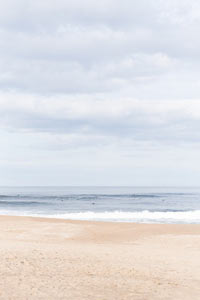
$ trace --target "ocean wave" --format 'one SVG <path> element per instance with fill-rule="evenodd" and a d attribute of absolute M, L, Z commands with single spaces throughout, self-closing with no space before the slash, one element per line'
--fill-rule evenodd
<path fill-rule="evenodd" d="M 112 194 L 104 194 L 98 193 L 100 194 L 65 194 L 61 195 L 35 194 L 15 194 L 11 195 L 5 194 L 0 194 L 0 201 L 4 200 L 5 201 L 9 200 L 7 201 L 24 200 L 35 200 L 39 201 L 56 200 L 60 201 L 71 200 L 84 200 L 86 201 L 102 199 L 138 199 L 161 198 L 165 197 L 163 198 L 173 197 L 177 198 L 177 196 L 190 196 L 193 194 L 185 193 L 140 193 Z"/>
<path fill-rule="evenodd" d="M 126 212 L 121 211 L 105 212 L 93 212 L 91 211 L 75 213 L 71 213 L 56 215 L 52 215 L 52 217 L 77 220 L 87 220 L 108 221 L 128 222 L 132 222 L 163 223 L 174 223 L 178 222 L 191 223 L 200 223 L 200 210 L 196 211 L 192 211 L 166 212 L 153 211 L 144 210 L 146 211 Z"/>
<path fill-rule="evenodd" d="M 3 206 L 20 206 L 18 207 L 25 206 L 32 206 L 36 205 L 37 206 L 42 204 L 43 205 L 49 205 L 49 203 L 43 202 L 39 201 L 41 202 L 31 201 L 15 201 L 9 200 L 11 201 L 6 201 L 0 200 L 0 207 Z"/>
<path fill-rule="evenodd" d="M 146 210 L 142 211 L 127 212 L 121 211 L 116 211 L 108 212 L 110 211 L 100 212 L 95 212 L 91 211 L 71 213 L 55 214 L 34 214 L 30 212 L 25 212 L 21 213 L 12 211 L 1 210 L 0 215 L 30 216 L 37 217 L 54 218 L 61 219 L 78 220 L 101 221 L 125 222 L 149 223 L 200 223 L 200 210 L 190 211 L 179 211 L 174 212 L 170 211 L 164 212 L 154 211 L 154 212 Z"/>

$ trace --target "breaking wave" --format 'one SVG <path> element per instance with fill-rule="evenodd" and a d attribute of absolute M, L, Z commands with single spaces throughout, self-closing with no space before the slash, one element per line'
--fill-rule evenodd
<path fill-rule="evenodd" d="M 4 210 L 0 211 L 0 215 L 25 216 L 41 217 L 50 218 L 64 219 L 73 220 L 78 220 L 101 221 L 124 222 L 151 223 L 186 223 L 195 224 L 200 223 L 200 210 L 190 211 L 165 211 L 167 212 L 154 211 L 154 212 L 146 210 L 142 211 L 127 212 L 121 211 L 116 211 L 108 212 L 110 211 L 100 212 L 95 212 L 91 211 L 70 213 L 56 214 L 35 214 L 27 212 L 19 213 L 20 212 L 9 211 Z"/>

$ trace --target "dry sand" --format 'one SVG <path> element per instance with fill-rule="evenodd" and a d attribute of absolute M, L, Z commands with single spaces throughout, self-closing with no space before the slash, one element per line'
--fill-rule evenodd
<path fill-rule="evenodd" d="M 89 300 L 140 299 L 151 300 L 158 299 L 191 300 L 200 299 L 200 225 L 154 225 L 71 221 L 20 217 L 2 217 L 0 219 L 0 299 L 31 299 L 45 299 L 49 300 L 64 299 L 74 300 L 85 299 Z"/>

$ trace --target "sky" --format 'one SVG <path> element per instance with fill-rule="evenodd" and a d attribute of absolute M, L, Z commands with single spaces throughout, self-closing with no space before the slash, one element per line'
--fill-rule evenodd
<path fill-rule="evenodd" d="M 56 0 L 8 0 L 0 2 L 0 185 L 96 185 L 163 186 L 187 186 L 200 185 L 200 43 L 199 37 L 200 19 L 200 0 L 104 0 L 100 1 L 88 0 Z"/>

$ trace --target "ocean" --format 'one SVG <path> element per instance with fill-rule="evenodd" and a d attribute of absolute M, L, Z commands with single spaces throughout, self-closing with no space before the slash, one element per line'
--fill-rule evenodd
<path fill-rule="evenodd" d="M 124 222 L 155 223 L 200 223 L 200 188 L 156 187 L 0 187 L 0 215 L 45 217 L 78 220 L 86 220 L 105 221 Z"/>

